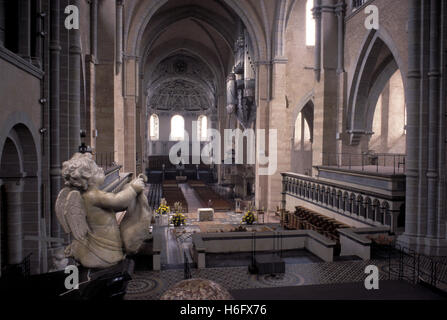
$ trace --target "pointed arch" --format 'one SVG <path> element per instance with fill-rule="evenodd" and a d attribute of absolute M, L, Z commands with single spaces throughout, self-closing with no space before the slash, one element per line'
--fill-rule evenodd
<path fill-rule="evenodd" d="M 351 71 L 352 77 L 349 81 L 348 90 L 349 94 L 348 99 L 347 115 L 348 119 L 347 124 L 347 131 L 350 135 L 350 145 L 357 145 L 360 141 L 362 136 L 371 132 L 372 121 L 374 114 L 374 110 L 379 96 L 388 81 L 397 70 L 401 71 L 405 97 L 407 96 L 406 91 L 406 79 L 402 61 L 394 44 L 389 36 L 383 28 L 378 31 L 372 29 L 366 36 L 361 50 L 358 56 L 357 61 Z"/>

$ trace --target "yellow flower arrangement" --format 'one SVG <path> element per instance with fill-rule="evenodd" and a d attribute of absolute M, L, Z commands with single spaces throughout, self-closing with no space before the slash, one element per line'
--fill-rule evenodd
<path fill-rule="evenodd" d="M 248 225 L 252 225 L 256 220 L 256 218 L 253 211 L 252 210 L 248 210 L 245 214 L 243 218 L 242 219 L 242 223 L 246 223 Z"/>
<path fill-rule="evenodd" d="M 176 213 L 171 219 L 171 223 L 176 227 L 187 224 L 186 223 L 186 216 L 181 213 Z"/>
<path fill-rule="evenodd" d="M 156 211 L 156 213 L 160 215 L 164 215 L 168 213 L 170 211 L 170 207 L 164 204 L 161 204 L 159 208 Z"/>

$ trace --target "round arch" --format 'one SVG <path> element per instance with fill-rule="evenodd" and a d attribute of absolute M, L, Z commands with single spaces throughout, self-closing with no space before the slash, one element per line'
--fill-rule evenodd
<path fill-rule="evenodd" d="M 195 79 L 190 77 L 180 76 L 171 77 L 173 76 L 169 77 L 167 77 L 160 79 L 158 79 L 156 84 L 147 88 L 147 91 L 151 91 L 155 92 L 156 91 L 167 83 L 178 80 L 180 80 L 191 83 L 195 85 L 200 88 L 203 92 L 207 94 L 210 104 L 212 107 L 214 104 L 214 94 L 208 86 L 207 86 L 198 79 Z"/>
<path fill-rule="evenodd" d="M 38 147 L 40 138 L 33 124 L 28 115 L 21 112 L 16 112 L 9 116 L 3 123 L 0 128 L 0 160 L 2 155 L 2 154 L 7 137 L 15 137 L 16 143 L 20 143 L 24 152 L 24 163 L 27 164 L 24 168 L 29 174 L 38 175 L 40 172 L 41 159 Z M 33 163 L 36 165 L 31 165 Z"/>
<path fill-rule="evenodd" d="M 8 254 L 6 263 L 20 263 L 26 250 L 34 253 L 30 260 L 34 272 L 39 271 L 40 261 L 40 247 L 38 243 L 24 240 L 24 234 L 39 234 L 39 220 L 41 213 L 41 196 L 40 155 L 38 148 L 36 133 L 30 120 L 26 114 L 18 112 L 13 114 L 5 121 L 0 134 L 0 178 L 2 182 L 2 203 L 6 203 L 2 208 L 2 220 L 7 222 L 6 228 L 1 229 L 11 241 L 6 243 Z"/>

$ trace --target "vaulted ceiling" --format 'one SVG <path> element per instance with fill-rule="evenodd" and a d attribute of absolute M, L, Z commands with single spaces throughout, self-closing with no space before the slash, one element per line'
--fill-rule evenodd
<path fill-rule="evenodd" d="M 175 53 L 159 63 L 150 75 L 147 85 L 148 107 L 151 113 L 161 111 L 165 112 L 169 111 L 177 113 L 182 111 L 191 112 L 201 112 L 209 110 L 216 106 L 216 85 L 215 77 L 210 69 L 202 60 L 195 57 L 184 51 L 180 51 Z"/>
<path fill-rule="evenodd" d="M 182 111 L 203 112 L 217 107 L 217 97 L 225 88 L 225 77 L 234 64 L 233 48 L 238 32 L 237 28 L 239 19 L 237 15 L 221 1 L 185 0 L 170 0 L 155 13 L 144 31 L 142 38 L 141 52 L 144 69 L 144 88 L 147 95 L 147 106 L 151 112 L 162 111 L 178 112 Z"/>

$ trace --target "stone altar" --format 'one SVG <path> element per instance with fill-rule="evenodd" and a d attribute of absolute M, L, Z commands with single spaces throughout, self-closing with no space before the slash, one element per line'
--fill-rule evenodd
<path fill-rule="evenodd" d="M 198 211 L 199 220 L 200 222 L 209 221 L 213 221 L 214 219 L 214 209 L 210 208 L 199 208 Z"/>

